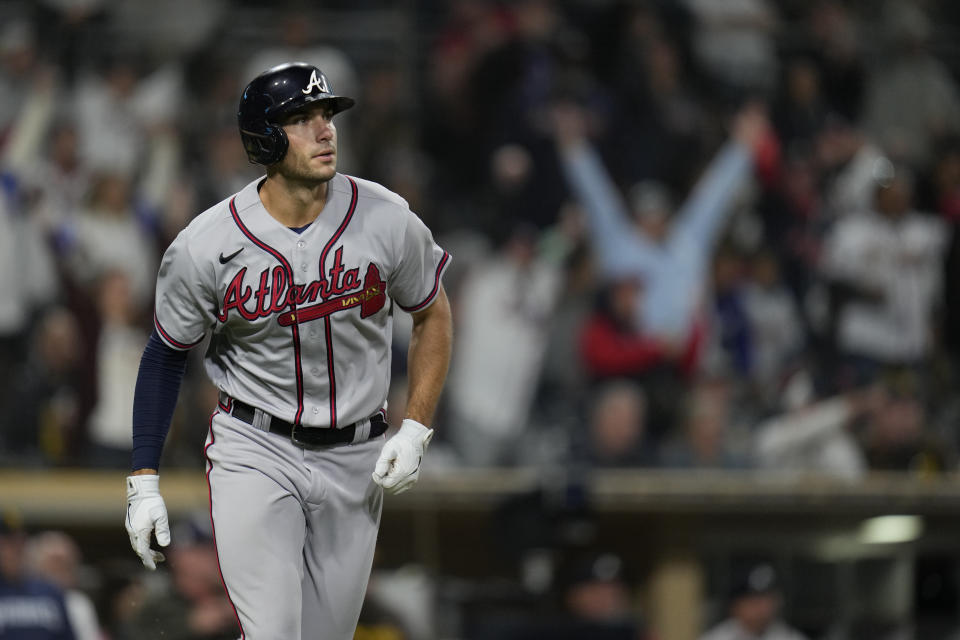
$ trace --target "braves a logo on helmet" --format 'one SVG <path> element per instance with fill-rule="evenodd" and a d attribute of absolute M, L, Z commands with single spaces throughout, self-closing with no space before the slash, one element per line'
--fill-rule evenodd
<path fill-rule="evenodd" d="M 284 268 L 278 265 L 270 269 L 265 269 L 259 274 L 257 291 L 244 282 L 247 271 L 246 267 L 241 268 L 227 286 L 218 319 L 225 323 L 234 309 L 241 317 L 249 321 L 278 314 L 278 323 L 284 326 L 316 319 L 343 310 L 359 306 L 361 311 L 361 318 L 366 318 L 382 309 L 386 301 L 386 283 L 381 277 L 377 265 L 370 263 L 362 283 L 359 268 L 345 269 L 342 264 L 342 246 L 334 253 L 334 263 L 329 270 L 328 276 L 304 285 L 293 284 Z"/>
<path fill-rule="evenodd" d="M 330 93 L 325 76 L 314 69 L 311 74 L 308 84 L 305 88 L 301 90 L 303 94 L 307 95 L 311 94 L 315 86 L 321 93 Z"/>

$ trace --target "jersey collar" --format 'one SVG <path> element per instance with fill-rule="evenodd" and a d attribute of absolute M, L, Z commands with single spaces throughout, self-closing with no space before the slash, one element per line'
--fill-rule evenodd
<path fill-rule="evenodd" d="M 268 213 L 263 205 L 259 195 L 259 187 L 267 177 L 261 176 L 249 183 L 235 195 L 235 206 L 239 216 L 250 231 L 257 235 L 263 235 L 273 233 L 280 230 L 289 231 Z M 327 201 L 324 208 L 324 213 L 310 226 L 315 227 L 324 226 L 325 219 L 330 219 L 334 225 L 339 224 L 349 203 L 350 188 L 345 177 L 338 172 L 329 182 Z"/>

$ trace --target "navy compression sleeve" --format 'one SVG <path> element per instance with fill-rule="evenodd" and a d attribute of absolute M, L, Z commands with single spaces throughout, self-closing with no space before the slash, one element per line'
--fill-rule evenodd
<path fill-rule="evenodd" d="M 133 438 L 132 469 L 158 469 L 164 443 L 174 411 L 186 365 L 188 352 L 175 350 L 164 344 L 155 329 L 143 352 L 135 388 L 133 412 Z"/>

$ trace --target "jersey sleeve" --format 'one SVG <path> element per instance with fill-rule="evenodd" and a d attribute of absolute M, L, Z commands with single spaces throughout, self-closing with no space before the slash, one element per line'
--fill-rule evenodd
<path fill-rule="evenodd" d="M 187 350 L 200 343 L 211 323 L 211 311 L 215 306 L 210 294 L 215 284 L 206 280 L 190 253 L 185 232 L 181 232 L 164 254 L 157 278 L 155 305 L 155 327 L 163 342 L 175 350 Z"/>
<path fill-rule="evenodd" d="M 441 276 L 451 259 L 449 254 L 435 243 L 431 232 L 418 216 L 408 211 L 408 218 L 399 249 L 399 260 L 388 281 L 388 292 L 401 308 L 408 312 L 414 312 L 424 309 L 433 302 L 440 288 Z"/>

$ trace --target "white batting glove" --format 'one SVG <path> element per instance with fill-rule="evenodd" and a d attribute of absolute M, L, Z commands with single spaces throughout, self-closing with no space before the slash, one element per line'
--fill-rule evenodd
<path fill-rule="evenodd" d="M 165 556 L 160 552 L 150 548 L 150 533 L 155 530 L 158 543 L 163 547 L 170 545 L 170 532 L 167 512 L 164 501 L 159 492 L 159 475 L 127 476 L 127 507 L 125 523 L 132 548 L 140 557 L 145 567 L 151 570 L 156 570 L 156 563 L 164 560 Z"/>
<path fill-rule="evenodd" d="M 410 488 L 418 480 L 421 460 L 433 435 L 433 430 L 411 419 L 404 419 L 398 432 L 384 444 L 372 476 L 375 482 L 392 494 L 399 494 Z"/>

